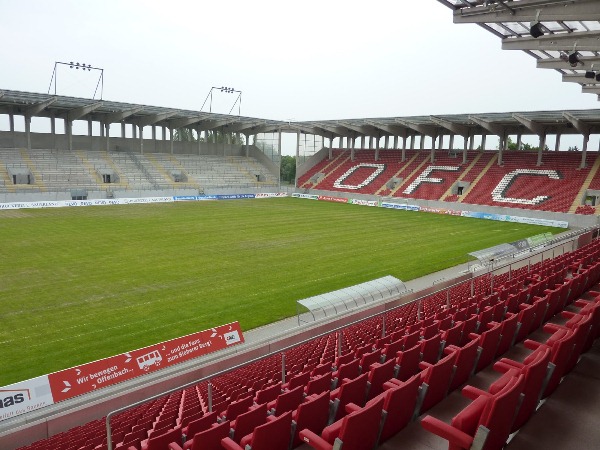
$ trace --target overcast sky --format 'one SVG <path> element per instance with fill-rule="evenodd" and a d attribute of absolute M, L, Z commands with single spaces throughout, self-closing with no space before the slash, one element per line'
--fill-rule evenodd
<path fill-rule="evenodd" d="M 558 71 L 535 69 L 535 60 L 520 51 L 502 51 L 500 39 L 475 25 L 453 25 L 451 10 L 435 0 L 317 1 L 288 2 L 264 0 L 245 1 L 63 0 L 0 0 L 3 44 L 0 48 L 0 88 L 47 93 L 55 61 L 80 62 L 104 69 L 103 99 L 187 109 L 199 110 L 212 86 L 228 86 L 242 91 L 241 115 L 280 120 L 308 120 L 488 112 L 600 108 L 595 95 L 582 94 L 579 84 L 562 83 Z M 92 98 L 99 72 L 83 72 L 58 66 L 57 94 Z M 228 113 L 237 97 L 217 92 L 213 97 L 212 112 Z"/>

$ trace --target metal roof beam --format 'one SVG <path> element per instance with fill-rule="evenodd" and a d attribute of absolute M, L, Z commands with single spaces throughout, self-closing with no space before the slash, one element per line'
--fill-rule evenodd
<path fill-rule="evenodd" d="M 469 116 L 469 119 L 477 124 L 489 132 L 495 135 L 500 136 L 504 136 L 506 129 L 498 124 L 497 124 L 481 118 L 476 116 Z"/>
<path fill-rule="evenodd" d="M 438 117 L 430 116 L 430 120 L 440 126 L 452 132 L 452 133 L 466 137 L 469 135 L 469 127 L 465 125 L 460 124 Z"/>
<path fill-rule="evenodd" d="M 178 110 L 173 110 L 162 113 L 159 113 L 141 117 L 137 120 L 137 125 L 141 127 L 149 126 L 168 119 L 178 113 Z"/>
<path fill-rule="evenodd" d="M 569 121 L 580 133 L 585 135 L 589 135 L 591 126 L 587 124 L 580 119 L 579 119 L 572 114 L 567 112 L 563 112 L 562 116 Z"/>
<path fill-rule="evenodd" d="M 502 50 L 525 50 L 568 51 L 573 50 L 576 43 L 576 50 L 581 51 L 597 51 L 599 46 L 600 36 L 600 31 L 592 31 L 588 32 L 565 33 L 557 34 L 547 34 L 537 38 L 529 37 L 513 37 L 502 39 Z"/>
<path fill-rule="evenodd" d="M 413 122 L 397 118 L 396 117 L 395 121 L 400 124 L 404 126 L 405 128 L 409 128 L 423 135 L 427 135 L 431 137 L 437 137 L 437 131 L 434 126 L 415 123 Z"/>
<path fill-rule="evenodd" d="M 562 79 L 563 82 L 571 82 L 589 85 L 595 85 L 600 84 L 600 81 L 598 81 L 594 78 L 587 78 L 582 74 L 563 74 Z"/>
<path fill-rule="evenodd" d="M 511 9 L 499 7 L 495 4 L 470 8 L 462 8 L 454 12 L 454 23 L 489 23 L 512 22 L 530 22 L 536 20 L 537 11 L 541 10 L 539 21 L 575 21 L 584 20 L 595 21 L 600 20 L 600 5 L 597 0 L 581 0 L 577 2 L 562 0 L 521 0 L 517 2 L 511 2 Z"/>
<path fill-rule="evenodd" d="M 512 114 L 512 117 L 523 125 L 534 134 L 541 136 L 545 134 L 545 127 L 539 123 L 525 117 L 525 116 L 518 114 Z"/>
<path fill-rule="evenodd" d="M 338 122 L 341 127 L 342 127 L 355 132 L 361 135 L 368 136 L 370 135 L 370 133 L 367 129 L 366 131 L 363 126 L 357 126 L 344 122 L 340 121 Z"/>
<path fill-rule="evenodd" d="M 239 120 L 238 118 L 229 118 L 231 119 L 213 120 L 207 120 L 206 122 L 208 126 L 202 126 L 204 130 L 210 130 L 226 126 Z"/>
<path fill-rule="evenodd" d="M 568 61 L 558 58 L 550 58 L 546 59 L 537 59 L 537 68 L 552 69 L 572 70 L 573 68 L 569 65 Z M 600 57 L 596 56 L 592 57 L 580 56 L 577 58 L 584 64 L 581 66 L 577 66 L 580 67 L 591 68 L 592 63 L 596 69 L 600 70 Z"/>
<path fill-rule="evenodd" d="M 177 129 L 189 126 L 190 125 L 197 123 L 203 120 L 208 115 L 202 115 L 200 116 L 192 117 L 176 119 L 168 121 L 169 127 L 169 128 L 173 129 Z"/>
<path fill-rule="evenodd" d="M 262 120 L 258 120 L 260 121 L 256 121 L 242 122 L 228 127 L 228 131 L 237 133 L 238 132 L 242 132 L 242 133 L 248 129 L 258 125 L 265 124 L 266 124 L 266 121 Z"/>
<path fill-rule="evenodd" d="M 600 96 L 600 86 L 582 86 L 582 93 L 599 94 Z"/>
<path fill-rule="evenodd" d="M 25 109 L 24 115 L 30 117 L 34 116 L 38 114 L 44 110 L 44 109 L 52 104 L 57 101 L 57 97 L 51 97 L 46 100 L 39 103 L 33 105 Z M 0 98 L 5 94 L 1 93 Z"/>
<path fill-rule="evenodd" d="M 129 117 L 143 110 L 145 108 L 141 106 L 129 110 L 117 112 L 109 113 L 104 116 L 104 123 L 115 123 L 120 122 Z"/>
<path fill-rule="evenodd" d="M 104 102 L 100 101 L 95 103 L 83 106 L 69 110 L 66 116 L 69 121 L 72 121 L 80 119 L 86 115 L 92 112 L 102 106 Z"/>
<path fill-rule="evenodd" d="M 404 132 L 405 128 L 401 126 L 395 125 L 382 124 L 369 120 L 364 121 L 374 128 L 383 131 L 389 135 L 396 136 L 400 135 Z"/>

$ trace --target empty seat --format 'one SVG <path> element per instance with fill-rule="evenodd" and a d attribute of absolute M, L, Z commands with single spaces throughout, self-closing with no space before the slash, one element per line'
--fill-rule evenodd
<path fill-rule="evenodd" d="M 308 429 L 316 434 L 320 434 L 327 424 L 329 417 L 329 392 L 324 392 L 318 395 L 314 395 L 307 397 L 304 403 L 300 404 L 297 410 L 292 413 L 293 425 L 293 442 L 292 447 L 295 448 L 303 443 L 298 433 L 304 429 Z"/>
<path fill-rule="evenodd" d="M 292 413 L 289 411 L 277 417 L 271 416 L 266 423 L 255 428 L 253 432 L 242 439 L 240 445 L 228 437 L 222 439 L 221 444 L 225 450 L 288 450 L 291 438 Z"/>
<path fill-rule="evenodd" d="M 268 407 L 269 413 L 278 416 L 289 411 L 295 410 L 298 406 L 304 399 L 304 390 L 303 386 L 298 386 L 298 387 L 279 395 L 275 401 L 271 402 L 267 405 Z"/>
<path fill-rule="evenodd" d="M 380 396 L 384 398 L 383 413 L 383 424 L 380 435 L 380 443 L 385 441 L 397 433 L 407 425 L 415 413 L 418 395 L 421 384 L 421 376 L 417 374 L 405 381 L 393 379 L 385 383 L 385 391 Z"/>
<path fill-rule="evenodd" d="M 367 380 L 368 382 L 367 374 L 363 374 L 352 380 L 345 379 L 340 387 L 330 392 L 330 399 L 333 403 L 330 419 L 330 422 L 338 420 L 346 414 L 345 405 L 349 403 L 353 403 L 359 406 L 363 406 L 365 402 L 366 396 Z"/>
<path fill-rule="evenodd" d="M 301 430 L 300 435 L 303 441 L 315 449 L 324 450 L 334 450 L 334 443 L 336 448 L 342 448 L 345 450 L 356 450 L 371 449 L 375 447 L 379 433 L 384 401 L 383 397 L 378 397 L 370 401 L 368 405 L 362 408 L 348 408 L 355 410 L 343 418 L 324 429 L 320 436 L 307 429 Z"/>
<path fill-rule="evenodd" d="M 216 424 L 204 431 L 195 434 L 193 440 L 189 441 L 190 445 L 186 448 L 190 450 L 222 450 L 221 441 L 229 435 L 230 429 L 230 421 L 226 421 L 219 424 Z M 184 450 L 176 441 L 168 444 L 168 450 Z"/>

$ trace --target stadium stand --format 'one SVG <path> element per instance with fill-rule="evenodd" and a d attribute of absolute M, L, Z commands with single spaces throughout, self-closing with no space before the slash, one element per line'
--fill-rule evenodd
<path fill-rule="evenodd" d="M 488 274 L 429 295 L 385 313 L 385 331 L 380 316 L 366 320 L 285 351 L 287 386 L 281 383 L 282 353 L 274 355 L 211 379 L 212 399 L 208 399 L 208 382 L 204 382 L 119 413 L 111 421 L 113 448 L 144 450 L 218 448 L 276 448 L 262 441 L 269 438 L 284 450 L 292 442 L 294 447 L 307 444 L 315 448 L 330 448 L 338 440 L 347 448 L 363 448 L 362 444 L 415 438 L 415 424 L 450 441 L 451 447 L 468 449 L 475 440 L 485 439 L 485 449 L 501 449 L 511 433 L 524 427 L 539 408 L 541 399 L 551 396 L 577 366 L 581 355 L 590 350 L 600 333 L 600 293 L 592 290 L 600 280 L 600 240 L 595 240 L 574 251 L 496 275 L 493 285 Z M 107 448 L 104 419 L 100 419 L 21 448 L 25 450 L 101 450 Z M 450 425 L 435 418 L 437 404 L 452 402 L 461 385 L 463 394 L 471 403 L 458 402 L 459 407 Z M 387 364 L 396 364 L 399 371 L 407 353 L 413 351 L 418 368 L 398 379 Z M 326 374 L 326 384 L 319 394 L 311 393 L 310 384 Z M 392 354 L 396 342 L 417 344 Z M 467 384 L 481 382 L 481 373 L 487 373 L 487 387 Z M 380 359 L 368 366 L 363 358 L 376 354 Z M 348 379 L 341 377 L 345 367 L 353 367 Z M 339 379 L 337 389 L 330 381 L 336 371 Z M 386 368 L 386 376 L 376 376 L 382 367 Z M 296 394 L 305 390 L 308 396 L 301 398 Z M 421 351 L 432 345 L 436 352 Z M 423 416 L 424 411 L 433 411 L 434 416 Z M 402 431 L 411 427 L 410 436 Z"/>
<path fill-rule="evenodd" d="M 265 187 L 277 187 L 278 180 L 268 169 L 252 157 L 236 156 L 149 154 L 140 154 L 128 152 L 84 151 L 73 151 L 42 149 L 3 149 L 0 155 L 0 164 L 3 169 L 0 184 L 0 192 L 14 192 L 20 190 L 43 192 L 63 192 L 71 190 L 83 189 L 91 191 L 121 190 L 194 189 Z M 20 182 L 15 184 L 9 175 L 16 170 L 30 174 L 30 184 Z"/>
<path fill-rule="evenodd" d="M 597 154 L 587 154 L 586 168 L 580 168 L 581 156 L 578 152 L 543 152 L 543 164 L 538 166 L 538 152 L 522 151 L 506 151 L 503 156 L 502 165 L 498 165 L 498 151 L 468 151 L 464 164 L 461 155 L 445 150 L 435 150 L 435 161 L 431 163 L 431 150 L 405 150 L 406 160 L 402 162 L 402 150 L 380 150 L 378 161 L 373 150 L 355 150 L 353 162 L 351 158 L 351 150 L 333 150 L 333 160 L 324 159 L 301 177 L 297 186 L 313 189 L 426 200 L 439 200 L 482 205 L 562 212 L 569 212 L 587 189 L 596 189 L 600 183 L 597 172 L 598 161 Z M 595 208 L 575 207 L 572 212 L 583 214 L 595 213 Z M 589 180 L 590 173 L 595 175 Z"/>

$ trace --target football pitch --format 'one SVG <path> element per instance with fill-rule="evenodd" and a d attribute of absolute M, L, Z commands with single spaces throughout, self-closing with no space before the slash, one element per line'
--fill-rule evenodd
<path fill-rule="evenodd" d="M 273 199 L 0 211 L 0 361 L 0 386 L 156 343 L 237 320 L 245 331 L 295 314 L 297 300 L 389 275 L 405 281 L 467 261 L 469 252 L 549 231 L 557 233 L 565 230 L 521 224 L 285 198 Z"/>

